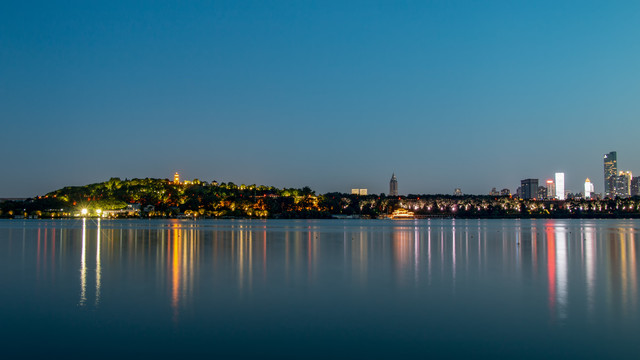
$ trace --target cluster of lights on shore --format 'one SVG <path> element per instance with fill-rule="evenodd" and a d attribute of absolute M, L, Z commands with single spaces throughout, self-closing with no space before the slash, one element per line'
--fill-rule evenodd
<path fill-rule="evenodd" d="M 89 216 L 89 210 L 86 208 L 82 208 L 80 213 L 81 215 L 81 216 L 85 217 Z M 95 211 L 98 216 L 100 216 L 102 212 L 102 210 L 100 209 L 96 209 Z"/>

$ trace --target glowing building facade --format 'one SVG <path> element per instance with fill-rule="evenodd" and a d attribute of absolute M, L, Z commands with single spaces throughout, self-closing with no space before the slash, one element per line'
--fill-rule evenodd
<path fill-rule="evenodd" d="M 631 190 L 632 180 L 633 176 L 631 171 L 620 171 L 618 176 L 613 177 L 615 185 L 614 192 L 614 196 L 621 197 L 625 198 L 631 196 Z"/>
<path fill-rule="evenodd" d="M 587 178 L 584 185 L 584 198 L 589 200 L 594 192 L 594 184 L 592 183 L 591 182 L 589 178 Z"/>
<path fill-rule="evenodd" d="M 389 184 L 389 196 L 398 196 L 398 182 L 394 172 L 393 174 Z"/>
<path fill-rule="evenodd" d="M 174 175 L 174 178 L 173 183 L 176 184 L 180 184 L 180 177 L 177 171 Z"/>
<path fill-rule="evenodd" d="M 553 180 L 552 179 L 548 179 L 547 181 L 546 179 L 546 199 L 554 199 L 555 197 L 555 184 Z"/>
<path fill-rule="evenodd" d="M 368 189 L 351 189 L 351 194 L 354 195 L 359 195 L 363 196 L 368 194 Z"/>
<path fill-rule="evenodd" d="M 604 197 L 614 197 L 616 192 L 615 190 L 617 171 L 617 151 L 613 151 L 604 155 Z"/>
<path fill-rule="evenodd" d="M 565 188 L 564 183 L 565 185 L 564 178 L 564 173 L 560 172 L 559 173 L 555 173 L 555 181 L 556 199 L 561 200 L 565 200 Z"/>

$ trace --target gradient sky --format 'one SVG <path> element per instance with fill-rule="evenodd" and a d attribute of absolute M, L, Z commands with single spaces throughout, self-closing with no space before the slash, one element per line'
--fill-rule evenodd
<path fill-rule="evenodd" d="M 111 178 L 168 177 L 178 170 L 184 178 L 287 187 L 309 186 L 321 193 L 363 187 L 374 193 L 387 192 L 392 171 L 398 176 L 400 193 L 452 193 L 457 186 L 465 193 L 486 194 L 493 187 L 515 190 L 523 178 L 550 179 L 557 170 L 566 172 L 567 188 L 579 192 L 586 177 L 593 179 L 598 193 L 603 189 L 603 154 L 617 149 L 619 168 L 640 173 L 638 138 L 640 131 L 640 1 L 190 1 L 104 1 L 4 1 L 0 3 L 0 143 L 1 160 L 0 197 L 34 196 L 65 186 L 99 182 Z"/>

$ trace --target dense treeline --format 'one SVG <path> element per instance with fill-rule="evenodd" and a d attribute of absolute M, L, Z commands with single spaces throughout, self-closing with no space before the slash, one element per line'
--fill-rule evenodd
<path fill-rule="evenodd" d="M 192 181 L 185 184 L 174 184 L 165 179 L 141 179 L 123 180 L 113 178 L 108 181 L 84 186 L 66 187 L 26 201 L 7 201 L 0 204 L 0 217 L 68 217 L 77 216 L 82 209 L 87 209 L 89 215 L 96 215 L 99 210 L 104 211 L 124 209 L 131 204 L 140 204 L 131 212 L 113 212 L 118 216 L 169 217 L 183 216 L 200 217 L 312 218 L 327 218 L 333 215 L 357 216 L 373 218 L 387 215 L 398 209 L 405 209 L 421 216 L 436 216 L 497 218 L 522 217 L 640 217 L 640 198 L 593 200 L 575 199 L 564 201 L 547 201 L 525 200 L 504 196 L 413 195 L 397 197 L 388 197 L 383 194 L 362 196 L 339 193 L 330 193 L 318 195 L 308 187 L 300 189 L 279 189 L 275 187 L 226 183 Z"/>

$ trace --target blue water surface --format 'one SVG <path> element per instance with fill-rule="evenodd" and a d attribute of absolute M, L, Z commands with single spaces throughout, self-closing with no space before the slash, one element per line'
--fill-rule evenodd
<path fill-rule="evenodd" d="M 0 220 L 0 355 L 15 357 L 113 358 L 117 357 L 308 358 L 635 358 L 640 353 L 638 299 L 638 220 L 476 220 L 442 219 L 406 220 L 114 220 L 80 219 L 72 220 Z"/>

